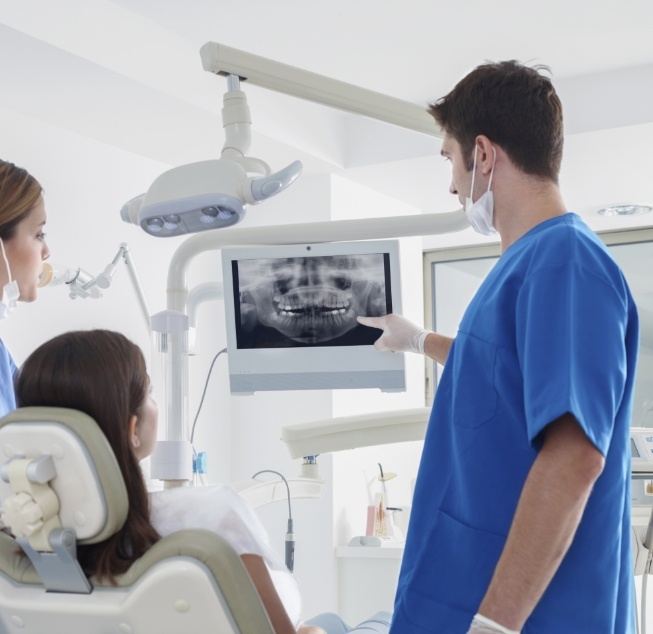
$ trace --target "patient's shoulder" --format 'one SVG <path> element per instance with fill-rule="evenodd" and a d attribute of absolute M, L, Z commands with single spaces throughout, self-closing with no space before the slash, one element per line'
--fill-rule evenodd
<path fill-rule="evenodd" d="M 240 553 L 245 552 L 261 555 L 261 546 L 268 543 L 268 536 L 258 517 L 250 505 L 239 495 L 228 486 L 215 486 L 183 487 L 150 493 L 150 514 L 153 525 L 162 537 L 178 530 L 199 528 L 212 531 L 224 538 Z"/>
<path fill-rule="evenodd" d="M 250 554 L 261 556 L 271 571 L 287 571 L 284 563 L 270 544 L 268 534 L 259 517 L 250 504 L 229 486 L 223 485 L 168 489 L 150 494 L 151 522 L 160 535 L 165 536 L 178 530 L 202 528 L 214 532 L 226 540 L 239 555 Z"/>
<path fill-rule="evenodd" d="M 243 502 L 233 490 L 226 486 L 203 486 L 201 487 L 182 487 L 158 491 L 150 493 L 150 511 L 153 524 L 162 536 L 172 531 L 188 528 L 208 528 L 215 531 L 216 522 L 220 522 L 226 518 L 235 515 L 242 515 Z"/>

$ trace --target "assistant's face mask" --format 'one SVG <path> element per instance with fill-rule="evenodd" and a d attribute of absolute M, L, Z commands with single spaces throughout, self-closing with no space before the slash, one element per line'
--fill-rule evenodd
<path fill-rule="evenodd" d="M 470 193 L 470 197 L 466 198 L 465 209 L 468 221 L 475 231 L 483 235 L 492 235 L 497 232 L 493 224 L 493 215 L 494 211 L 493 194 L 491 190 L 491 186 L 494 167 L 494 162 L 493 164 L 489 180 L 487 191 L 474 203 L 472 199 L 474 184 L 478 146 L 475 145 L 474 160 Z M 496 161 L 496 149 L 492 147 L 495 159 Z"/>
<path fill-rule="evenodd" d="M 4 244 L 0 237 L 0 247 L 2 251 L 2 255 L 6 266 L 9 282 L 3 287 L 2 296 L 0 300 L 0 319 L 4 319 L 13 313 L 17 305 L 17 301 L 20 294 L 19 288 L 16 280 L 12 280 L 10 265 L 6 255 Z"/>

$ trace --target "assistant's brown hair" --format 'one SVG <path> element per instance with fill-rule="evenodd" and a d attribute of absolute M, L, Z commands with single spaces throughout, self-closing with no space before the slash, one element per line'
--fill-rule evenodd
<path fill-rule="evenodd" d="M 129 507 L 126 522 L 120 531 L 102 543 L 78 546 L 78 557 L 85 572 L 113 580 L 114 576 L 125 572 L 134 561 L 160 538 L 150 521 L 148 496 L 144 480 L 137 460 L 133 453 L 129 435 L 129 419 L 132 414 L 138 415 L 150 387 L 144 358 L 140 349 L 120 333 L 105 330 L 69 331 L 52 339 L 36 349 L 22 365 L 16 380 L 16 394 L 18 406 L 49 406 L 70 408 L 80 410 L 93 418 L 105 434 L 117 459 L 127 488 Z"/>
<path fill-rule="evenodd" d="M 37 202 L 42 192 L 41 186 L 37 180 L 23 168 L 18 167 L 12 163 L 0 159 L 0 238 L 5 241 L 12 238 L 16 227 L 27 215 Z"/>
<path fill-rule="evenodd" d="M 550 79 L 539 71 L 549 71 L 545 66 L 528 67 L 514 60 L 481 65 L 474 69 L 457 84 L 450 93 L 429 106 L 429 112 L 446 133 L 450 134 L 461 146 L 466 168 L 471 171 L 473 164 L 473 149 L 477 135 L 484 135 L 497 144 L 508 154 L 512 162 L 525 173 L 558 182 L 563 146 L 563 129 L 562 106 Z"/>

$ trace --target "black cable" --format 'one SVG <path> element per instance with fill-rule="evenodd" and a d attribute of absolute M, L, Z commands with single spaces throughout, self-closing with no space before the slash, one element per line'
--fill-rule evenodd
<path fill-rule="evenodd" d="M 291 507 L 291 499 L 289 486 L 285 477 L 278 471 L 266 469 L 259 471 L 252 476 L 252 480 L 262 473 L 272 473 L 278 475 L 284 482 L 286 486 L 289 516 L 287 530 L 285 538 L 285 565 L 292 574 L 294 567 L 295 541 Z"/>
<path fill-rule="evenodd" d="M 252 477 L 253 480 L 259 475 L 263 473 L 272 473 L 279 476 L 284 482 L 286 486 L 287 490 L 287 495 L 289 514 L 289 519 L 292 519 L 291 507 L 290 496 L 290 492 L 288 483 L 286 479 L 280 472 L 273 470 L 266 469 L 256 472 Z"/>
<path fill-rule="evenodd" d="M 191 430 L 190 440 L 192 446 L 193 442 L 196 424 L 203 404 L 208 386 L 209 381 L 214 365 L 218 358 L 221 354 L 227 352 L 227 348 L 224 348 L 217 353 L 212 362 L 209 369 L 206 380 L 200 403 L 193 422 Z"/>

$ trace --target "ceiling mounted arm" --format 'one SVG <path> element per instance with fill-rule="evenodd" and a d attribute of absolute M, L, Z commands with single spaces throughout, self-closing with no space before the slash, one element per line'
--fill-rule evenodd
<path fill-rule="evenodd" d="M 256 204 L 278 193 L 290 185 L 300 175 L 302 168 L 301 162 L 296 161 L 285 168 L 273 174 L 267 164 L 259 158 L 247 156 L 251 140 L 251 117 L 245 93 L 240 90 L 240 78 L 236 75 L 230 73 L 227 77 L 228 89 L 223 98 L 224 104 L 222 111 L 223 124 L 225 135 L 225 140 L 221 154 L 221 159 L 235 162 L 245 170 L 246 178 L 240 183 L 239 194 L 245 204 Z M 247 176 L 251 173 L 261 174 L 262 177 Z"/>
<path fill-rule="evenodd" d="M 222 75 L 236 75 L 252 84 L 286 94 L 346 111 L 366 116 L 433 136 L 443 136 L 434 120 L 425 107 L 347 83 L 248 53 L 214 42 L 207 42 L 200 50 L 204 70 Z"/>

